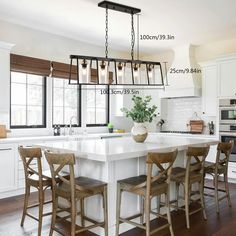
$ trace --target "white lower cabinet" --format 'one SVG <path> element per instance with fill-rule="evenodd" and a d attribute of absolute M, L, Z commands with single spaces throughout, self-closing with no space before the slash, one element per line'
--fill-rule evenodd
<path fill-rule="evenodd" d="M 14 145 L 0 145 L 0 169 L 1 167 L 0 176 L 0 192 L 7 191 L 15 190 L 17 188 L 16 179 L 16 162 Z"/>
<path fill-rule="evenodd" d="M 236 182 L 236 163 L 234 163 L 230 162 L 228 168 L 228 178 L 233 179 L 235 179 Z"/>

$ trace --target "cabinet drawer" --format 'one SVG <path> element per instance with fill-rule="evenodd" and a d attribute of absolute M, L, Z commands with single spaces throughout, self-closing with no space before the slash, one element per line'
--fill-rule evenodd
<path fill-rule="evenodd" d="M 228 170 L 228 176 L 229 178 L 233 178 L 236 179 L 236 166 L 233 166 L 229 165 Z"/>

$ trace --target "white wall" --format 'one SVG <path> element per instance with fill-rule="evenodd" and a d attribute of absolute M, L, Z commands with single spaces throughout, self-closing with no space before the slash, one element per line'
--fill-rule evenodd
<path fill-rule="evenodd" d="M 2 41 L 15 44 L 11 52 L 17 54 L 62 62 L 69 63 L 69 55 L 74 54 L 98 56 L 104 56 L 104 47 L 100 47 L 85 43 L 59 36 L 44 32 L 13 24 L 2 21 L 0 21 L 0 41 Z M 51 119 L 51 82 L 48 78 L 47 89 L 48 102 L 47 117 L 47 129 L 18 129 L 12 130 L 12 134 L 9 136 L 28 135 L 43 135 L 52 134 Z M 10 97 L 9 93 L 0 93 L 0 100 L 4 102 L 5 111 L 0 112 L 0 122 L 6 123 L 6 116 L 9 120 L 9 107 Z M 9 73 L 3 73 L 1 77 L 1 87 L 3 90 L 10 91 L 9 84 Z M 130 129 L 130 126 L 122 125 L 126 123 L 126 118 L 122 118 L 111 116 L 111 123 L 114 119 L 117 128 L 122 128 L 122 127 Z M 109 50 L 109 57 L 126 58 L 126 53 Z M 107 127 L 100 127 L 98 128 L 89 128 L 87 132 L 107 131 Z M 7 67 L 3 60 L 0 63 L 9 72 L 9 60 Z M 83 100 L 86 100 L 86 92 L 83 95 Z M 84 129 L 79 131 L 82 132 L 85 128 L 85 123 L 83 123 Z"/>

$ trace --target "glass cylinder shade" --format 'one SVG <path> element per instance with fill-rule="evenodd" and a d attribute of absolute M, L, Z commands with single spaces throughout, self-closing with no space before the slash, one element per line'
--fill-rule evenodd
<path fill-rule="evenodd" d="M 147 64 L 147 71 L 149 79 L 149 84 L 154 85 L 158 85 L 163 84 L 162 78 L 162 74 L 161 67 L 160 65 L 149 64 L 148 66 Z"/>
<path fill-rule="evenodd" d="M 98 65 L 99 79 L 99 84 L 109 84 L 109 61 L 103 60 L 102 61 L 98 61 Z"/>
<path fill-rule="evenodd" d="M 90 70 L 90 60 L 87 60 L 83 59 L 79 61 L 79 75 L 80 83 L 88 84 L 90 81 L 90 75 L 91 77 Z"/>
<path fill-rule="evenodd" d="M 126 63 L 124 62 L 117 62 L 116 65 L 116 70 L 117 80 L 117 84 L 125 84 L 125 71 Z"/>
<path fill-rule="evenodd" d="M 140 64 L 136 63 L 132 63 L 132 72 L 133 80 L 134 84 L 141 84 L 141 80 L 140 69 Z"/>
<path fill-rule="evenodd" d="M 154 67 L 156 67 L 152 64 L 147 64 L 147 75 L 149 83 L 150 84 L 155 84 L 155 74 Z"/>

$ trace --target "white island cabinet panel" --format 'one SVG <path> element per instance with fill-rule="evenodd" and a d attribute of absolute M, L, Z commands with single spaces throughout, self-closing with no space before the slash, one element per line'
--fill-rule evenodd
<path fill-rule="evenodd" d="M 0 192 L 4 191 L 8 191 L 16 189 L 17 185 L 16 184 L 16 168 L 15 162 L 16 164 L 15 155 L 14 146 L 10 145 L 0 145 L 0 169 L 1 167 L 0 176 Z"/>

